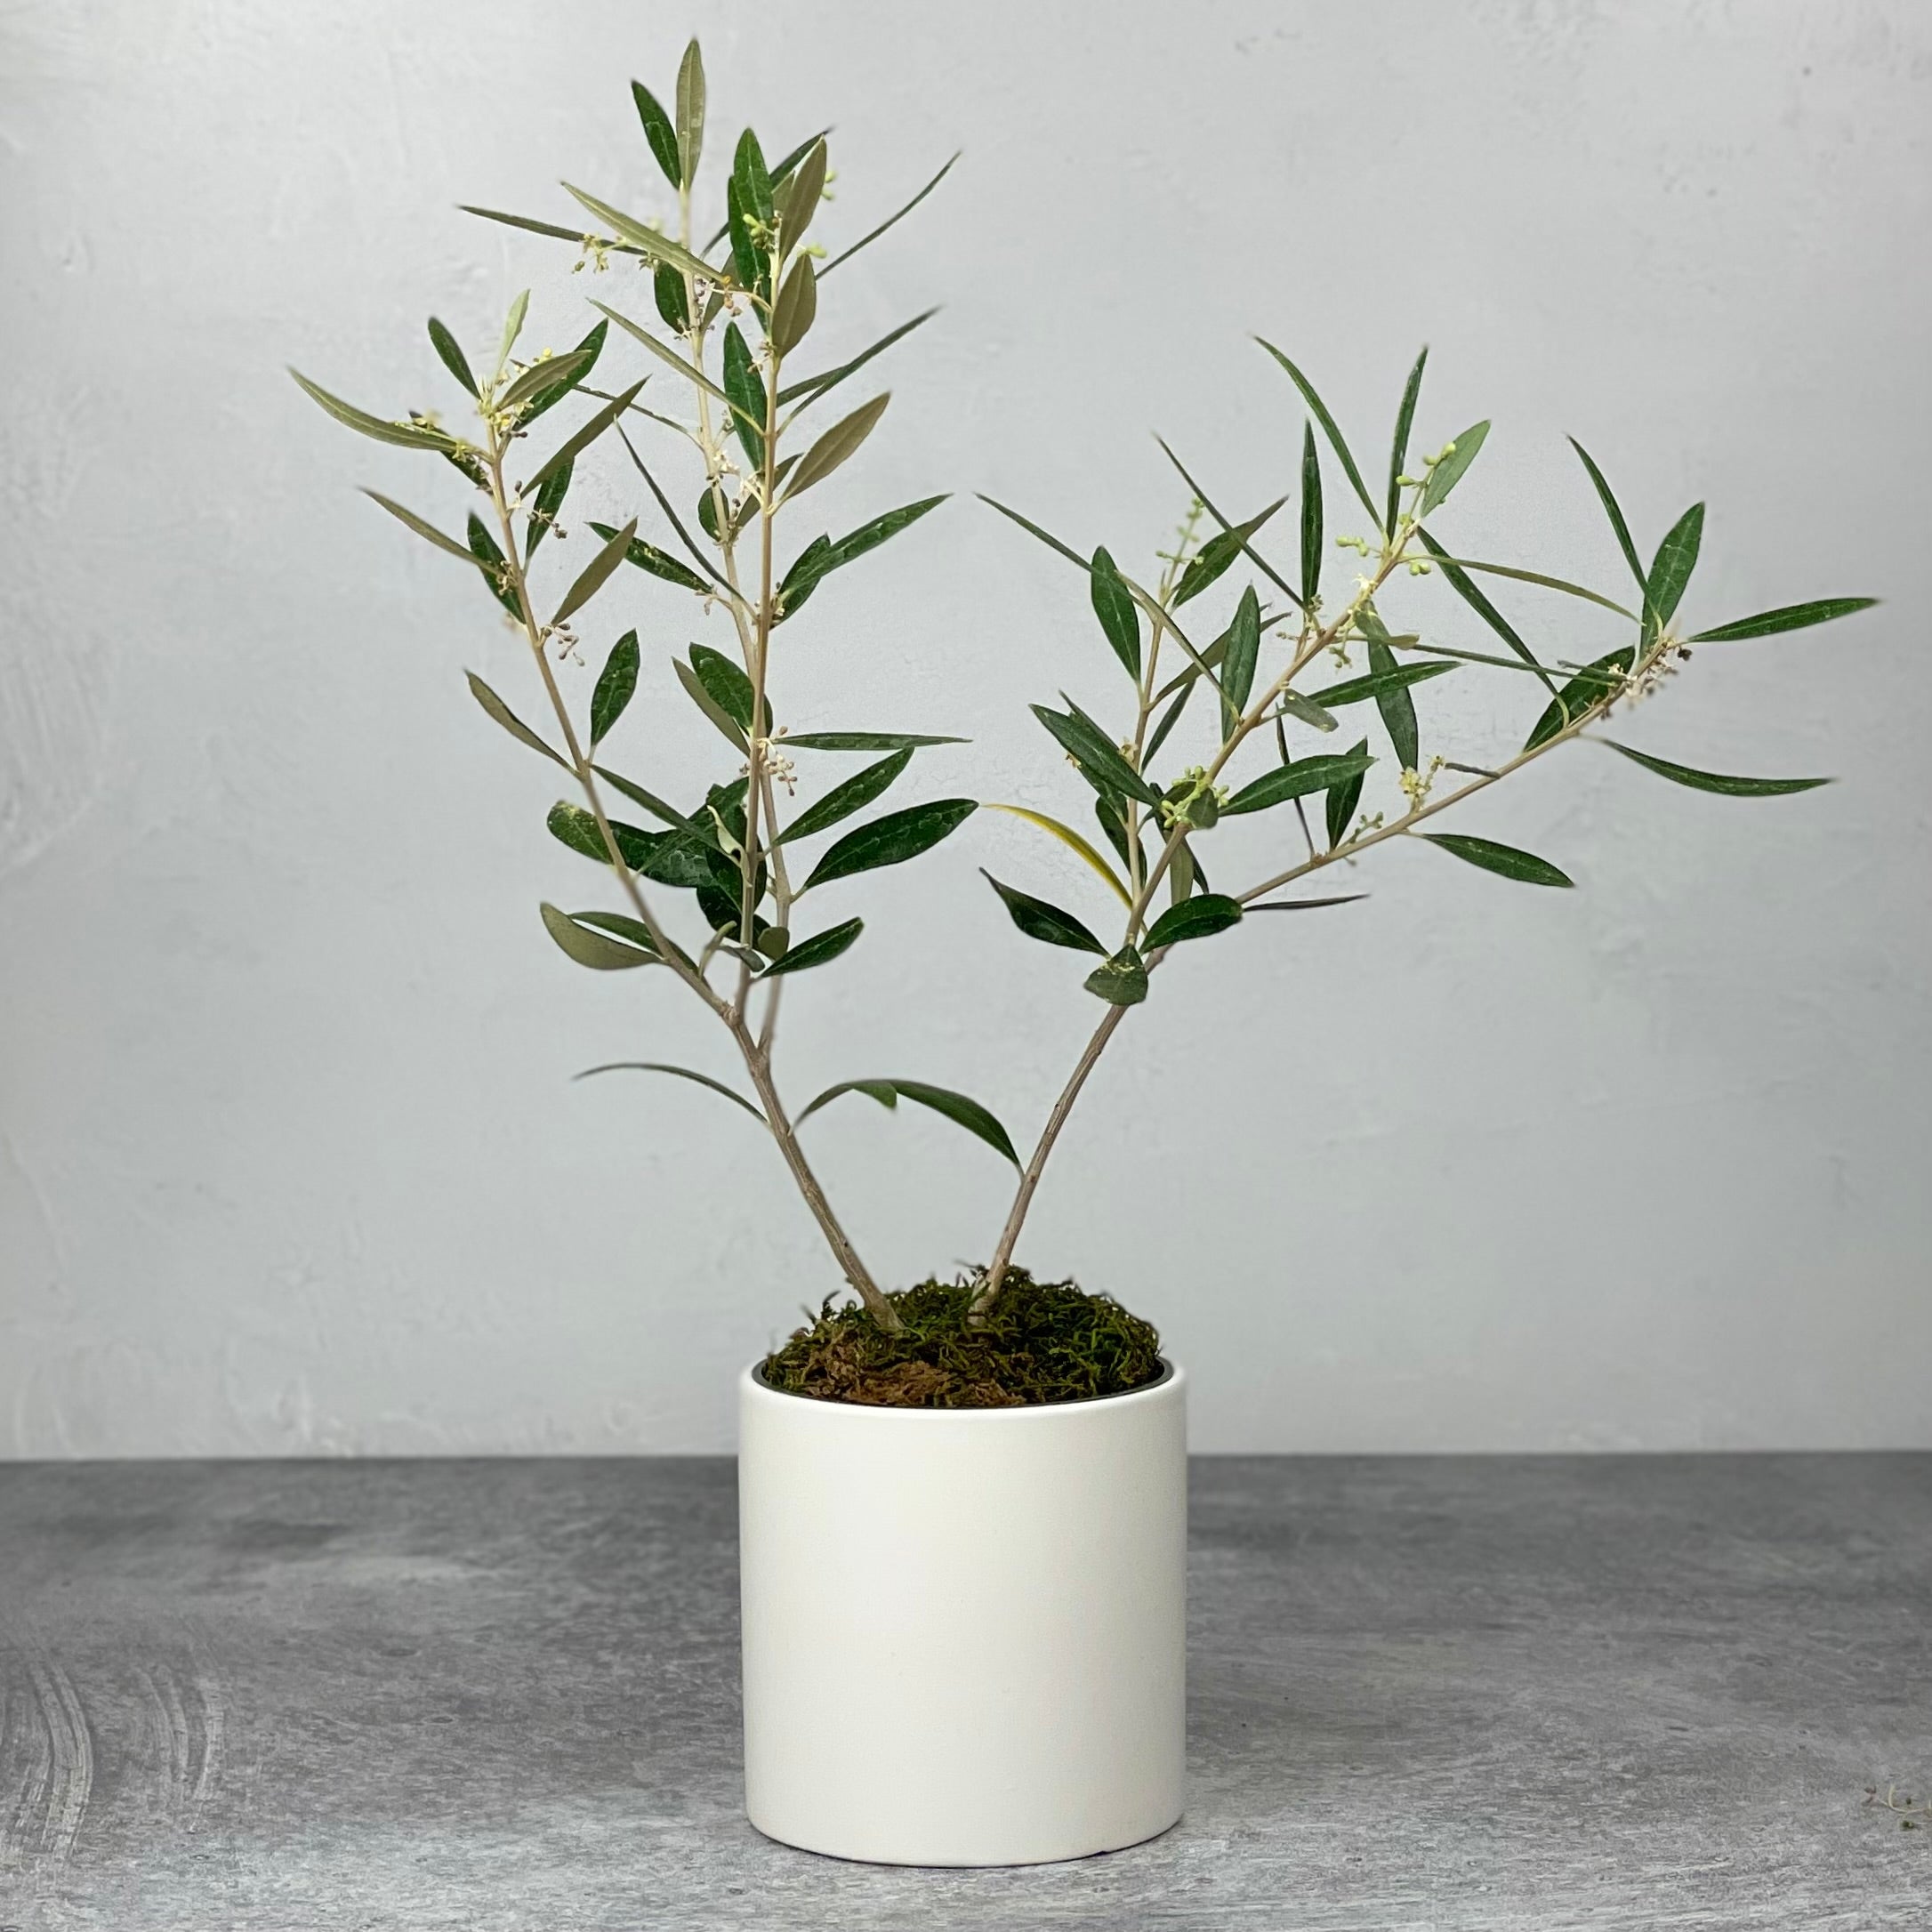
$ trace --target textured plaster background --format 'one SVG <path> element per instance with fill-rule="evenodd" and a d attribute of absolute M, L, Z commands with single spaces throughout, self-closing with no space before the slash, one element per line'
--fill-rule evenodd
<path fill-rule="evenodd" d="M 587 294 L 643 295 L 453 212 L 460 198 L 568 217 L 558 175 L 655 205 L 626 77 L 666 87 L 694 23 L 713 72 L 713 154 L 752 117 L 777 146 L 835 123 L 833 240 L 881 215 L 956 147 L 966 158 L 926 210 L 828 285 L 822 345 L 851 350 L 929 302 L 946 309 L 889 365 L 898 402 L 865 458 L 824 490 L 833 527 L 941 487 L 962 499 L 828 589 L 788 640 L 779 699 L 799 724 L 957 730 L 975 741 L 922 767 L 927 789 L 1081 808 L 1024 701 L 1115 695 L 1077 579 L 969 497 L 1012 498 L 1075 540 L 1143 559 L 1180 507 L 1148 431 L 1163 430 L 1228 503 L 1247 510 L 1289 485 L 1301 413 L 1247 333 L 1290 344 L 1374 459 L 1417 341 L 1434 344 L 1418 437 L 1429 447 L 1481 414 L 1497 427 L 1453 513 L 1461 545 L 1615 584 L 1617 559 L 1562 436 L 1576 432 L 1610 468 L 1646 547 L 1694 497 L 1712 506 L 1689 616 L 1706 624 L 1815 593 L 1877 592 L 1883 611 L 1810 637 L 1713 649 L 1624 729 L 1636 743 L 1724 770 L 1842 773 L 1827 793 L 1754 805 L 1690 794 L 1580 747 L 1467 812 L 1463 827 L 1530 845 L 1575 872 L 1574 895 L 1510 888 L 1418 847 L 1364 865 L 1366 905 L 1250 929 L 1175 963 L 1097 1078 L 1040 1204 L 1026 1256 L 1145 1308 L 1196 1374 L 1195 1445 L 1216 1450 L 1932 1445 L 1927 1147 L 1932 1123 L 1925 758 L 1932 676 L 1914 575 L 1923 548 L 1932 14 L 1912 0 L 1461 0 L 1452 4 L 528 6 L 199 0 L 28 0 L 0 17 L 0 300 L 10 375 L 0 429 L 0 1453 L 24 1455 L 722 1448 L 732 1372 L 835 1280 L 771 1153 L 729 1107 L 665 1083 L 567 1078 L 614 1056 L 729 1064 L 674 986 L 571 969 L 535 923 L 539 896 L 593 901 L 585 870 L 542 833 L 553 778 L 489 727 L 462 691 L 471 665 L 527 705 L 528 672 L 474 582 L 390 526 L 352 486 L 382 487 L 455 524 L 462 486 L 432 462 L 352 440 L 292 390 L 285 361 L 382 410 L 453 398 L 420 333 L 431 310 L 479 343 L 528 282 L 535 342 L 575 340 Z M 1004 922 L 976 864 L 1099 911 L 1057 849 L 986 814 L 930 860 L 842 893 L 870 925 L 860 949 L 792 994 L 788 1088 L 895 1072 L 967 1086 L 1030 1135 L 1094 1014 L 1074 968 Z M 999 1163 L 946 1124 L 850 1104 L 814 1123 L 815 1147 L 862 1244 L 890 1280 L 986 1252 L 1005 1196 Z M 624 761 L 680 790 L 716 761 L 666 669 L 693 618 L 634 576 L 592 608 L 592 644 L 639 624 L 650 665 Z M 1422 708 L 1440 745 L 1479 756 L 1520 735 L 1534 706 L 1505 677 L 1431 686 Z M 1550 655 L 1596 655 L 1616 635 L 1527 592 L 1500 599 Z M 1401 601 L 1451 642 L 1485 638 L 1435 584 Z M 579 514 L 639 495 L 606 468 L 579 482 Z"/>

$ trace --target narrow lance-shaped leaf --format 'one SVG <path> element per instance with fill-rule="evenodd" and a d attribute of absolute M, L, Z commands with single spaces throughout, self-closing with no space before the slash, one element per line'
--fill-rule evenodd
<path fill-rule="evenodd" d="M 649 352 L 682 377 L 717 399 L 729 405 L 730 400 L 725 390 L 672 347 L 661 342 L 647 329 L 618 310 L 593 299 L 592 302 L 608 319 L 615 322 Z"/>
<path fill-rule="evenodd" d="M 1324 791 L 1359 777 L 1375 761 L 1364 751 L 1349 754 L 1321 755 L 1293 761 L 1268 772 L 1238 790 L 1220 809 L 1223 817 L 1236 816 L 1269 808 L 1290 800 Z"/>
<path fill-rule="evenodd" d="M 288 372 L 302 389 L 328 414 L 342 423 L 372 439 L 399 447 L 446 453 L 460 447 L 457 439 L 442 431 L 408 423 L 387 422 L 343 401 L 292 368 Z"/>
<path fill-rule="evenodd" d="M 1875 606 L 1879 600 L 1869 597 L 1847 597 L 1815 600 L 1774 609 L 1695 634 L 1690 642 L 1722 642 L 1746 640 L 1803 628 L 1834 620 Z"/>
<path fill-rule="evenodd" d="M 785 386 L 778 391 L 777 399 L 782 406 L 803 398 L 814 402 L 940 311 L 936 307 L 923 312 L 895 328 L 855 358 L 832 369 Z"/>
<path fill-rule="evenodd" d="M 776 621 L 781 621 L 795 613 L 812 593 L 819 579 L 830 568 L 827 562 L 831 549 L 830 536 L 820 534 L 801 551 L 782 577 L 777 591 Z"/>
<path fill-rule="evenodd" d="M 635 630 L 628 632 L 614 645 L 594 687 L 590 712 L 590 739 L 593 747 L 610 733 L 631 701 L 635 689 L 640 662 L 640 651 Z"/>
<path fill-rule="evenodd" d="M 764 428 L 767 412 L 767 396 L 764 382 L 748 346 L 736 322 L 727 325 L 722 352 L 723 386 L 732 410 L 734 427 L 753 470 L 762 472 L 764 465 Z"/>
<path fill-rule="evenodd" d="M 1356 769 L 1325 790 L 1325 829 L 1331 851 L 1343 842 L 1348 833 L 1357 809 L 1368 763 L 1368 739 L 1363 738 L 1347 756 Z"/>
<path fill-rule="evenodd" d="M 913 747 L 907 746 L 862 769 L 799 815 L 774 841 L 779 843 L 814 835 L 845 818 L 881 795 L 903 773 L 914 757 Z"/>
<path fill-rule="evenodd" d="M 1018 1168 L 1020 1163 L 1009 1135 L 992 1112 L 963 1094 L 921 1082 L 895 1077 L 889 1079 L 877 1077 L 841 1083 L 820 1094 L 796 1116 L 799 1124 L 832 1100 L 848 1092 L 860 1092 L 892 1110 L 901 1097 L 941 1114 L 994 1147 Z"/>
<path fill-rule="evenodd" d="M 1212 515 L 1223 531 L 1232 530 L 1234 526 L 1202 487 L 1164 439 L 1155 437 L 1157 445 L 1187 486 L 1196 502 Z M 1290 601 L 1299 608 L 1305 602 L 1295 590 L 1251 543 L 1242 540 L 1241 551 Z"/>
<path fill-rule="evenodd" d="M 1283 692 L 1279 701 L 1282 714 L 1293 717 L 1324 733 L 1330 733 L 1338 729 L 1339 721 L 1315 697 L 1289 689 Z"/>
<path fill-rule="evenodd" d="M 1198 680 L 1189 680 L 1180 688 L 1167 710 L 1157 722 L 1147 742 L 1143 762 L 1151 764 L 1176 725 L 1198 685 Z"/>
<path fill-rule="evenodd" d="M 1384 527 L 1392 532 L 1396 527 L 1399 511 L 1401 492 L 1398 479 L 1405 471 L 1413 418 L 1429 351 L 1425 344 L 1409 374 L 1399 407 L 1392 443 Z"/>
<path fill-rule="evenodd" d="M 746 207 L 735 173 L 726 183 L 727 225 L 734 274 L 740 286 L 750 291 L 760 291 L 768 280 L 768 262 L 753 234 L 751 212 Z"/>
<path fill-rule="evenodd" d="M 976 801 L 957 799 L 938 801 L 894 812 L 865 825 L 835 841 L 822 857 L 801 891 L 865 871 L 904 862 L 928 851 L 958 828 L 978 809 Z"/>
<path fill-rule="evenodd" d="M 1622 554 L 1640 590 L 1646 588 L 1646 575 L 1640 562 L 1621 506 L 1598 465 L 1577 439 L 1573 437 L 1568 439 L 1585 467 L 1616 538 Z"/>
<path fill-rule="evenodd" d="M 505 226 L 581 246 L 586 234 L 582 226 L 569 227 L 505 211 L 476 205 L 458 204 L 459 211 Z M 507 356 L 507 349 L 496 366 L 499 375 Z M 618 240 L 616 246 L 627 253 L 638 253 Z"/>
<path fill-rule="evenodd" d="M 1368 656 L 1372 673 L 1386 680 L 1375 695 L 1375 701 L 1401 768 L 1406 770 L 1419 769 L 1420 757 L 1418 723 L 1413 697 L 1407 686 L 1387 678 L 1398 668 L 1392 649 L 1382 635 L 1371 634 L 1368 640 Z"/>
<path fill-rule="evenodd" d="M 839 254 L 827 261 L 820 271 L 821 276 L 827 274 L 886 233 L 889 229 L 922 202 L 941 182 L 960 157 L 956 152 L 914 196 L 885 221 Z"/>
<path fill-rule="evenodd" d="M 1061 821 L 1024 807 L 987 801 L 987 808 L 1017 817 L 1045 832 L 1075 852 L 1109 887 L 1124 906 L 1131 906 L 1133 898 L 1115 871 L 1088 841 Z"/>
<path fill-rule="evenodd" d="M 500 376 L 520 334 L 527 317 L 531 291 L 524 289 L 514 297 L 507 311 L 493 379 Z M 467 209 L 463 212 L 483 213 L 488 211 Z"/>
<path fill-rule="evenodd" d="M 1246 913 L 1308 910 L 1359 902 L 1369 896 L 1365 894 L 1349 894 L 1295 900 L 1263 901 L 1248 905 L 1244 909 Z"/>
<path fill-rule="evenodd" d="M 694 181 L 702 149 L 706 103 L 705 78 L 698 41 L 694 37 L 688 44 L 681 60 L 676 85 L 677 141 L 683 184 L 688 187 Z"/>
<path fill-rule="evenodd" d="M 737 188 L 741 206 L 769 231 L 775 220 L 772 185 L 761 145 L 753 131 L 748 127 L 742 132 L 733 159 L 733 180 Z"/>
<path fill-rule="evenodd" d="M 710 587 L 705 581 L 680 561 L 641 539 L 633 539 L 625 551 L 625 561 L 660 579 L 700 594 L 710 594 Z M 614 527 L 593 521 L 588 527 L 600 537 L 609 540 L 616 535 Z"/>
<path fill-rule="evenodd" d="M 1457 562 L 1453 560 L 1425 528 L 1416 533 L 1453 590 L 1508 645 L 1554 695 L 1556 684 L 1517 632 Z"/>
<path fill-rule="evenodd" d="M 1305 422 L 1300 477 L 1301 487 L 1300 536 L 1301 586 L 1303 605 L 1313 607 L 1318 599 L 1324 545 L 1324 507 L 1321 473 L 1312 423 Z"/>
<path fill-rule="evenodd" d="M 1420 507 L 1420 513 L 1426 517 L 1440 506 L 1471 464 L 1485 439 L 1491 425 L 1485 419 L 1456 436 L 1445 455 L 1430 469 Z"/>
<path fill-rule="evenodd" d="M 1141 651 L 1138 610 L 1108 551 L 1103 546 L 1096 548 L 1091 564 L 1091 597 L 1093 609 L 1107 642 L 1129 674 L 1138 684 L 1141 672 Z"/>
<path fill-rule="evenodd" d="M 762 978 L 769 978 L 810 969 L 827 962 L 846 952 L 856 941 L 863 930 L 863 920 L 855 917 L 790 946 L 781 957 L 765 970 Z"/>
<path fill-rule="evenodd" d="M 967 739 L 953 737 L 867 732 L 818 732 L 787 736 L 784 741 L 785 748 L 846 752 L 896 751 L 902 748 L 968 743 Z"/>
<path fill-rule="evenodd" d="M 664 176 L 673 188 L 680 187 L 683 178 L 676 133 L 671 117 L 651 92 L 633 78 L 630 85 L 646 140 Z"/>
<path fill-rule="evenodd" d="M 1038 704 L 1029 707 L 1045 728 L 1094 781 L 1151 805 L 1158 805 L 1160 793 L 1131 764 L 1094 721 L 1061 694 L 1069 712 L 1063 715 Z"/>
<path fill-rule="evenodd" d="M 707 688 L 689 665 L 680 660 L 673 659 L 672 668 L 682 688 L 724 737 L 741 753 L 749 750 L 745 732 L 725 708 Z"/>
<path fill-rule="evenodd" d="M 1042 543 L 1084 572 L 1090 569 L 1090 563 L 1079 552 L 1016 511 L 981 493 L 977 493 L 978 499 L 1026 531 Z"/>
<path fill-rule="evenodd" d="M 1716 774 L 1693 769 L 1639 751 L 1606 738 L 1602 741 L 1612 749 L 1661 777 L 1685 786 L 1706 792 L 1736 797 L 1763 797 L 1786 795 L 1807 791 L 1832 782 L 1827 777 L 1810 777 L 1767 779 Z"/>
<path fill-rule="evenodd" d="M 1530 853 L 1480 837 L 1446 833 L 1413 833 L 1476 866 L 1516 881 L 1550 887 L 1572 887 L 1574 881 L 1555 865 Z"/>
<path fill-rule="evenodd" d="M 703 1086 L 730 1100 L 764 1124 L 766 1117 L 757 1107 L 724 1083 L 694 1070 L 666 1063 L 620 1062 L 604 1064 L 586 1069 L 575 1077 L 582 1079 L 614 1071 L 650 1071 L 677 1077 Z"/>
<path fill-rule="evenodd" d="M 800 556 L 780 586 L 785 615 L 792 615 L 825 576 L 863 556 L 914 524 L 947 499 L 944 495 L 899 507 L 876 517 L 833 543 L 821 538 Z"/>
<path fill-rule="evenodd" d="M 612 398 L 556 450 L 524 485 L 525 491 L 539 490 L 561 470 L 570 467 L 580 454 L 612 426 L 632 403 L 646 383 L 642 379 Z"/>
<path fill-rule="evenodd" d="M 1518 567 L 1438 554 L 1437 560 L 1446 568 L 1498 576 L 1558 592 L 1593 604 L 1635 621 L 1638 614 L 1606 595 L 1566 579 Z"/>
<path fill-rule="evenodd" d="M 787 190 L 787 184 L 809 157 L 813 149 L 824 143 L 833 130 L 828 127 L 818 130 L 801 141 L 770 170 L 776 204 L 782 205 L 784 196 L 781 190 Z"/>
<path fill-rule="evenodd" d="M 1092 971 L 1083 982 L 1083 988 L 1111 1005 L 1129 1006 L 1143 1002 L 1148 994 L 1148 978 L 1143 957 L 1131 945 L 1121 949 Z"/>
<path fill-rule="evenodd" d="M 1051 904 L 1003 883 L 982 869 L 982 874 L 1004 903 L 1017 928 L 1026 936 L 1047 944 L 1105 955 L 1107 947 L 1077 917 Z"/>
<path fill-rule="evenodd" d="M 1654 558 L 1644 589 L 1649 633 L 1654 636 L 1666 628 L 1678 608 L 1697 560 L 1704 517 L 1704 505 L 1700 502 L 1686 511 L 1663 539 Z"/>
<path fill-rule="evenodd" d="M 569 915 L 580 925 L 591 927 L 627 941 L 646 951 L 658 953 L 656 940 L 644 922 L 630 915 L 586 909 Z M 688 958 L 673 946 L 680 958 Z"/>
<path fill-rule="evenodd" d="M 514 738 L 549 759 L 566 770 L 571 769 L 568 761 L 521 720 L 485 681 L 474 673 L 466 672 L 465 675 L 472 696 L 488 716 Z"/>
<path fill-rule="evenodd" d="M 1150 954 L 1174 944 L 1210 936 L 1225 930 L 1240 922 L 1244 912 L 1238 901 L 1222 893 L 1203 893 L 1179 902 L 1163 912 L 1148 929 L 1141 943 L 1144 953 Z"/>
<path fill-rule="evenodd" d="M 658 955 L 623 943 L 594 929 L 587 927 L 550 903 L 544 902 L 539 906 L 543 925 L 557 946 L 576 963 L 599 970 L 629 970 L 658 962 Z"/>
<path fill-rule="evenodd" d="M 567 181 L 560 183 L 578 203 L 630 246 L 650 261 L 665 262 L 696 278 L 709 281 L 717 279 L 717 270 L 675 240 Z"/>
<path fill-rule="evenodd" d="M 605 544 L 576 580 L 551 619 L 551 625 L 562 623 L 592 599 L 624 559 L 624 553 L 636 531 L 635 517 Z"/>
<path fill-rule="evenodd" d="M 711 696 L 741 730 L 750 732 L 754 694 L 751 680 L 739 664 L 712 647 L 694 644 L 689 651 L 691 668 Z"/>
<path fill-rule="evenodd" d="M 611 842 L 607 842 L 596 815 L 582 807 L 559 800 L 546 816 L 546 829 L 564 846 L 600 865 L 613 864 Z M 671 835 L 655 834 L 619 821 L 608 821 L 617 856 L 627 868 L 654 879 L 662 875 L 657 856 Z"/>
<path fill-rule="evenodd" d="M 428 333 L 437 354 L 447 368 L 472 397 L 479 395 L 479 387 L 463 350 L 450 330 L 438 318 L 431 317 L 428 321 Z"/>
<path fill-rule="evenodd" d="M 1291 359 L 1265 339 L 1256 338 L 1260 346 L 1268 352 L 1289 375 L 1313 415 L 1320 424 L 1359 500 L 1379 529 L 1381 526 L 1378 509 L 1364 482 L 1360 471 L 1335 421 L 1308 380 Z"/>
<path fill-rule="evenodd" d="M 808 450 L 793 476 L 786 492 L 787 500 L 794 498 L 837 469 L 858 449 L 882 415 L 890 399 L 890 391 L 869 400 L 825 432 Z"/>
<path fill-rule="evenodd" d="M 410 529 L 437 547 L 474 567 L 477 561 L 472 552 L 412 511 L 381 493 L 366 488 L 362 492 Z"/>
<path fill-rule="evenodd" d="M 784 246 L 788 254 L 797 248 L 815 216 L 823 196 L 829 160 L 825 138 L 816 136 L 798 160 L 795 172 L 785 191 L 781 223 Z"/>
<path fill-rule="evenodd" d="M 519 425 L 525 429 L 581 387 L 594 369 L 608 334 L 608 321 L 599 320 L 570 353 L 568 370 L 558 367 L 567 358 L 553 358 L 548 366 L 551 380 L 539 386 L 522 407 Z"/>
<path fill-rule="evenodd" d="M 796 258 L 780 290 L 774 307 L 771 330 L 772 341 L 780 356 L 789 355 L 801 342 L 811 326 L 817 313 L 817 288 L 815 270 L 810 257 L 802 254 Z"/>
<path fill-rule="evenodd" d="M 1206 543 L 1184 570 L 1173 594 L 1172 604 L 1176 608 L 1200 594 L 1221 576 L 1243 552 L 1251 539 L 1278 511 L 1286 499 L 1282 497 L 1244 522 L 1225 529 Z"/>
<path fill-rule="evenodd" d="M 586 367 L 593 354 L 587 345 L 581 345 L 559 355 L 544 357 L 527 366 L 495 399 L 496 407 L 506 411 L 517 409 L 553 385 L 568 385 L 575 375 Z"/>
<path fill-rule="evenodd" d="M 592 767 L 595 773 L 627 798 L 639 804 L 665 823 L 687 833 L 696 831 L 692 821 L 666 802 L 635 782 L 600 765 Z"/>
<path fill-rule="evenodd" d="M 653 270 L 653 294 L 657 311 L 666 326 L 681 335 L 692 327 L 686 282 L 682 275 L 669 264 L 658 263 Z"/>
<path fill-rule="evenodd" d="M 1221 735 L 1224 742 L 1233 736 L 1242 719 L 1252 687 L 1259 655 L 1260 627 L 1259 600 L 1252 584 L 1244 590 L 1232 623 L 1220 680 L 1222 719 Z"/>
<path fill-rule="evenodd" d="M 1402 666 L 1351 679 L 1308 695 L 1314 702 L 1325 707 L 1338 708 L 1381 696 L 1384 690 L 1404 688 L 1448 673 L 1458 668 L 1454 664 L 1439 663 Z"/>

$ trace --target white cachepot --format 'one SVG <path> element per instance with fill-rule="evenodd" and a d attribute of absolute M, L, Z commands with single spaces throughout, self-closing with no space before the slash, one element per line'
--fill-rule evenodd
<path fill-rule="evenodd" d="M 1140 1842 L 1173 1824 L 1182 1812 L 1185 1703 L 1186 1455 L 1184 1375 L 1171 1364 L 1160 1382 L 1119 1397 L 1023 1408 L 938 1411 L 850 1405 L 776 1392 L 750 1370 L 741 1382 L 739 1477 L 746 1808 L 758 1830 L 789 1845 L 852 1859 L 919 1865 L 1015 1864 L 1077 1857 Z"/>

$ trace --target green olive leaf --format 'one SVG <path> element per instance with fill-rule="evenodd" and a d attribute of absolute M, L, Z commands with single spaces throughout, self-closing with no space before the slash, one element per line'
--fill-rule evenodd
<path fill-rule="evenodd" d="M 906 745 L 842 782 L 785 827 L 774 842 L 781 843 L 817 834 L 857 811 L 884 793 L 902 775 L 913 758 L 914 748 Z"/>
<path fill-rule="evenodd" d="M 1131 945 L 1121 949 L 1092 971 L 1083 982 L 1083 988 L 1113 1006 L 1131 1006 L 1146 1001 L 1148 990 L 1148 976 L 1141 954 Z"/>
<path fill-rule="evenodd" d="M 848 1092 L 862 1093 L 891 1110 L 902 1098 L 941 1114 L 991 1146 L 1018 1168 L 1020 1163 L 1007 1131 L 989 1110 L 963 1094 L 924 1083 L 903 1079 L 873 1077 L 841 1083 L 818 1095 L 796 1116 L 798 1124 L 832 1100 Z"/>
<path fill-rule="evenodd" d="M 856 917 L 789 946 L 761 975 L 766 979 L 825 964 L 849 949 L 863 931 L 863 920 Z"/>
<path fill-rule="evenodd" d="M 1608 747 L 1656 774 L 1679 785 L 1711 793 L 1736 797 L 1767 797 L 1801 793 L 1833 782 L 1824 777 L 1767 779 L 1715 774 L 1693 769 L 1638 751 L 1613 740 L 1602 739 Z"/>
<path fill-rule="evenodd" d="M 614 645 L 594 687 L 590 712 L 590 740 L 593 749 L 613 729 L 633 696 L 640 668 L 640 652 L 635 630 L 625 632 Z"/>
<path fill-rule="evenodd" d="M 1144 953 L 1151 954 L 1171 945 L 1212 935 L 1228 930 L 1241 921 L 1244 910 L 1238 901 L 1225 894 L 1203 893 L 1178 901 L 1159 915 L 1145 935 L 1141 943 Z"/>
<path fill-rule="evenodd" d="M 642 84 L 633 79 L 631 83 L 632 93 L 646 140 L 664 176 L 674 189 L 682 185 L 683 177 L 676 133 L 670 117 L 654 95 Z"/>
<path fill-rule="evenodd" d="M 863 825 L 835 841 L 821 857 L 800 892 L 862 872 L 901 863 L 923 854 L 954 832 L 978 808 L 976 800 L 940 800 L 893 812 Z"/>
<path fill-rule="evenodd" d="M 982 874 L 1003 901 L 1016 926 L 1026 936 L 1048 944 L 1106 955 L 1107 947 L 1077 917 L 1043 900 L 1000 881 L 982 868 Z"/>
<path fill-rule="evenodd" d="M 1569 888 L 1575 882 L 1555 865 L 1527 852 L 1483 838 L 1461 834 L 1421 833 L 1411 834 L 1449 852 L 1469 864 L 1513 881 L 1542 886 Z"/>

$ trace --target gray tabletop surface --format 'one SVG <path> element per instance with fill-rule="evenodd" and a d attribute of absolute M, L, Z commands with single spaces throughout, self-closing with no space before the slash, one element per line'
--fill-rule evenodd
<path fill-rule="evenodd" d="M 1932 1926 L 1932 1828 L 1868 1802 L 1865 1788 L 1932 1796 L 1932 1454 L 1505 1459 L 1207 1459 L 1193 1466 L 1190 1801 L 1182 1824 L 1148 1846 L 1071 1864 L 936 1873 L 835 1862 L 769 1843 L 740 1815 L 732 1464 L 713 1459 L 0 1465 L 0 1928 L 1263 1928 L 1288 1932 L 1849 1932 Z M 825 1644 L 864 1669 L 861 1633 L 830 1630 Z"/>

